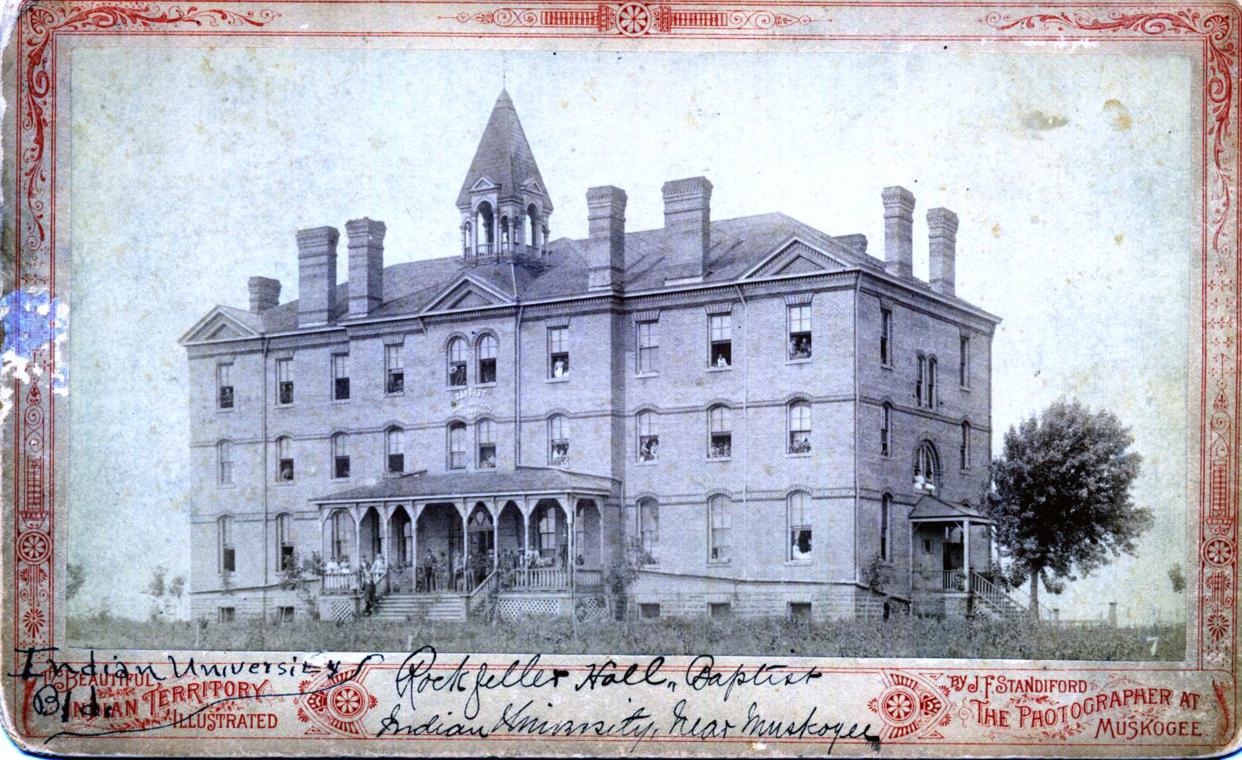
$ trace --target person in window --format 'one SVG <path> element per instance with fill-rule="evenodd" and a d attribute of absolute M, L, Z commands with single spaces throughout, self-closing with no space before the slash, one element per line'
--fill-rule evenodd
<path fill-rule="evenodd" d="M 480 468 L 495 468 L 496 465 L 494 453 L 485 454 L 484 458 L 480 462 Z"/>
<path fill-rule="evenodd" d="M 562 359 L 559 358 L 554 361 L 552 373 L 554 378 L 559 378 L 564 377 L 567 372 L 566 362 Z"/>
<path fill-rule="evenodd" d="M 555 442 L 552 447 L 553 459 L 553 463 L 558 464 L 563 464 L 567 461 L 569 448 L 568 443 L 562 442 Z"/>
<path fill-rule="evenodd" d="M 286 461 L 281 463 L 280 470 L 280 481 L 293 481 L 293 466 L 291 462 Z"/>
<path fill-rule="evenodd" d="M 799 434 L 794 436 L 791 442 L 791 453 L 798 454 L 807 453 L 811 451 L 811 445 L 809 436 L 805 434 Z"/>
<path fill-rule="evenodd" d="M 811 358 L 811 347 L 810 340 L 804 336 L 795 336 L 790 339 L 789 353 L 790 359 L 794 360 Z"/>
<path fill-rule="evenodd" d="M 644 440 L 640 453 L 640 458 L 642 462 L 653 462 L 657 460 L 659 443 L 657 438 L 652 437 Z"/>
<path fill-rule="evenodd" d="M 791 557 L 795 560 L 804 560 L 811 559 L 811 535 L 809 531 L 803 530 L 799 530 L 794 533 L 791 548 Z"/>
<path fill-rule="evenodd" d="M 726 368 L 730 366 L 728 360 L 723 352 L 717 354 L 715 362 L 715 366 L 718 368 Z"/>

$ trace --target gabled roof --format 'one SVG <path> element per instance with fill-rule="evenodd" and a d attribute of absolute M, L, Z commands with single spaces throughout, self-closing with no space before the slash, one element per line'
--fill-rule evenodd
<path fill-rule="evenodd" d="M 610 494 L 615 482 L 610 478 L 550 468 L 519 467 L 513 470 L 473 471 L 438 474 L 414 474 L 385 479 L 372 485 L 347 490 L 311 499 L 314 503 L 364 502 L 382 500 L 452 498 L 470 496 L 515 496 L 526 493 L 556 493 L 561 492 Z"/>
<path fill-rule="evenodd" d="M 440 290 L 422 310 L 427 312 L 477 308 L 512 303 L 513 299 L 510 294 L 503 291 L 479 277 L 474 277 L 470 271 L 465 271 Z"/>
<path fill-rule="evenodd" d="M 264 331 L 264 323 L 261 315 L 233 307 L 216 305 L 178 340 L 181 344 L 214 340 L 230 340 L 257 337 Z"/>
<path fill-rule="evenodd" d="M 924 495 L 915 505 L 909 516 L 910 520 L 932 521 L 937 520 L 959 520 L 968 518 L 975 521 L 984 522 L 991 522 L 990 518 L 975 509 L 942 500 L 932 495 Z"/>
<path fill-rule="evenodd" d="M 544 198 L 544 211 L 550 211 L 552 205 L 546 194 L 545 187 L 533 154 L 513 104 L 507 92 L 502 89 L 493 108 L 458 196 L 457 205 L 464 208 L 470 205 L 472 190 L 498 187 L 501 198 L 515 195 L 519 189 L 536 192 Z"/>

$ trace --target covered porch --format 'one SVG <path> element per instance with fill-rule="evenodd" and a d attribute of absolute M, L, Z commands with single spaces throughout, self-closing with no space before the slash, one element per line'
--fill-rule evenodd
<path fill-rule="evenodd" d="M 991 593 L 995 588 L 991 582 L 992 566 L 991 554 L 992 528 L 991 519 L 967 506 L 949 503 L 926 494 L 916 504 L 910 515 L 910 587 L 915 609 L 929 614 L 966 615 L 973 613 L 976 597 L 985 591 Z"/>
<path fill-rule="evenodd" d="M 608 559 L 604 511 L 614 489 L 610 479 L 541 468 L 520 468 L 510 472 L 404 476 L 316 500 L 322 530 L 324 563 L 323 590 L 324 594 L 357 594 L 374 582 L 377 594 L 477 594 L 480 590 L 557 591 L 600 586 Z"/>

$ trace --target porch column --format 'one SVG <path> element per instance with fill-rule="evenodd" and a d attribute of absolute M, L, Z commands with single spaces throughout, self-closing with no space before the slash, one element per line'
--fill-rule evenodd
<path fill-rule="evenodd" d="M 469 533 L 470 499 L 463 499 L 462 524 L 462 544 L 463 548 L 462 563 L 462 569 L 463 573 L 462 577 L 463 585 L 468 587 L 467 577 L 468 579 L 469 557 L 468 553 L 469 545 Z M 467 588 L 467 591 L 472 590 Z"/>
<path fill-rule="evenodd" d="M 523 563 L 530 550 L 530 523 L 531 513 L 529 509 L 529 504 L 527 498 L 522 498 L 522 509 L 521 507 L 523 526 Z"/>
<path fill-rule="evenodd" d="M 417 591 L 417 569 L 420 565 L 420 558 L 417 551 L 418 523 L 424 506 L 415 502 L 410 502 L 411 521 L 411 563 L 415 589 Z"/>
<path fill-rule="evenodd" d="M 390 564 L 389 547 L 390 538 L 389 535 L 389 523 L 392 513 L 392 504 L 388 505 L 383 505 L 383 512 L 381 518 L 382 522 L 381 527 L 381 554 L 384 558 L 385 567 Z"/>
<path fill-rule="evenodd" d="M 567 536 L 568 545 L 567 558 L 568 565 L 571 575 L 576 564 L 575 542 L 575 523 L 577 507 L 574 498 L 571 494 L 566 494 L 565 498 L 569 508 L 566 511 L 568 515 Z"/>
<path fill-rule="evenodd" d="M 969 593 L 970 587 L 970 519 L 963 519 L 964 541 L 964 573 L 966 580 L 966 589 Z"/>
<path fill-rule="evenodd" d="M 356 567 L 361 559 L 361 551 L 360 534 L 361 518 L 358 507 L 359 506 L 355 505 L 351 509 L 351 516 L 354 518 L 355 532 L 354 552 L 352 561 Z M 355 568 L 351 566 L 351 571 Z"/>
<path fill-rule="evenodd" d="M 504 507 L 497 507 L 497 501 L 493 500 L 490 505 L 490 509 L 492 520 L 493 546 L 493 570 L 498 569 L 499 523 L 499 510 Z"/>

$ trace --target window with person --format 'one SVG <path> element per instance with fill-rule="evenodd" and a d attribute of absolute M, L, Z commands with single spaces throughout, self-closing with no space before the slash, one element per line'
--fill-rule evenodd
<path fill-rule="evenodd" d="M 732 341 L 731 314 L 720 314 L 709 316 L 709 367 L 714 368 L 729 368 L 732 364 Z"/>
<path fill-rule="evenodd" d="M 467 343 L 463 338 L 455 337 L 449 341 L 447 349 L 447 360 L 448 384 L 452 387 L 463 387 L 467 385 Z"/>
<path fill-rule="evenodd" d="M 889 456 L 891 452 L 892 405 L 888 403 L 884 403 L 881 408 L 880 437 L 880 453 L 884 456 Z"/>
<path fill-rule="evenodd" d="M 805 401 L 796 401 L 790 403 L 788 407 L 788 454 L 807 454 L 811 452 L 811 404 Z"/>
<path fill-rule="evenodd" d="M 467 448 L 466 443 L 466 425 L 462 422 L 453 422 L 448 427 L 448 464 L 450 469 L 464 469 L 466 465 Z"/>
<path fill-rule="evenodd" d="M 276 517 L 275 527 L 278 563 L 278 569 L 283 572 L 295 570 L 295 544 L 292 529 L 292 517 L 287 513 L 282 513 Z"/>
<path fill-rule="evenodd" d="M 348 449 L 348 436 L 342 432 L 332 436 L 331 440 L 332 458 L 332 477 L 338 479 L 350 478 L 350 457 Z"/>
<path fill-rule="evenodd" d="M 570 444 L 566 416 L 557 414 L 550 417 L 548 421 L 549 451 L 549 464 L 559 466 L 567 463 L 570 451 Z"/>
<path fill-rule="evenodd" d="M 723 495 L 715 495 L 708 501 L 709 523 L 709 560 L 713 562 L 725 562 L 730 559 L 731 539 L 731 517 L 729 511 L 729 498 Z"/>
<path fill-rule="evenodd" d="M 404 390 L 404 370 L 403 345 L 385 345 L 385 393 L 391 395 L 402 394 Z"/>
<path fill-rule="evenodd" d="M 658 369 L 659 339 L 658 320 L 647 320 L 636 323 L 637 341 L 637 373 L 642 374 L 655 373 Z"/>
<path fill-rule="evenodd" d="M 389 428 L 385 434 L 386 464 L 386 471 L 391 474 L 399 474 L 404 472 L 405 468 L 404 445 L 405 432 L 402 428 L 394 426 Z"/>
<path fill-rule="evenodd" d="M 922 441 L 916 449 L 913 464 L 913 486 L 915 491 L 929 493 L 936 493 L 939 481 L 939 465 L 938 454 L 933 444 L 929 441 Z"/>
<path fill-rule="evenodd" d="M 217 391 L 217 408 L 224 410 L 233 409 L 235 400 L 234 395 L 234 388 L 231 378 L 231 373 L 232 365 L 229 363 L 219 363 L 216 369 Z"/>
<path fill-rule="evenodd" d="M 887 560 L 891 558 L 890 535 L 891 504 L 892 498 L 890 494 L 886 493 L 881 498 L 879 522 L 879 555 L 881 560 Z"/>
<path fill-rule="evenodd" d="M 490 384 L 496 382 L 497 372 L 497 355 L 498 341 L 493 335 L 485 334 L 478 341 L 478 357 L 477 382 L 481 384 Z"/>
<path fill-rule="evenodd" d="M 882 365 L 888 366 L 892 364 L 893 338 L 893 318 L 892 311 L 887 308 L 881 308 L 881 326 L 879 347 L 880 353 L 880 361 Z"/>
<path fill-rule="evenodd" d="M 292 482 L 294 479 L 294 460 L 291 445 L 291 439 L 285 435 L 276 439 L 275 443 L 276 449 L 277 470 L 276 477 L 277 481 L 282 482 Z"/>
<path fill-rule="evenodd" d="M 812 331 L 811 304 L 788 306 L 788 359 L 792 361 L 804 360 L 812 358 Z"/>
<path fill-rule="evenodd" d="M 278 405 L 290 405 L 294 403 L 294 383 L 292 377 L 292 359 L 288 358 L 276 359 L 277 401 Z"/>
<path fill-rule="evenodd" d="M 638 501 L 638 516 L 640 540 L 642 547 L 653 563 L 658 561 L 657 557 L 660 539 L 659 530 L 659 506 L 655 499 L 645 498 Z"/>
<path fill-rule="evenodd" d="M 233 484 L 233 472 L 234 466 L 233 462 L 232 447 L 230 441 L 221 441 L 217 445 L 218 485 L 228 486 Z"/>
<path fill-rule="evenodd" d="M 350 382 L 348 364 L 348 354 L 333 354 L 332 361 L 333 387 L 332 385 L 333 400 L 341 401 L 350 399 Z"/>
<path fill-rule="evenodd" d="M 482 469 L 494 469 L 496 465 L 496 442 L 495 423 L 489 419 L 483 419 L 476 424 L 477 450 L 477 466 Z"/>
<path fill-rule="evenodd" d="M 732 436 L 731 409 L 724 405 L 717 405 L 710 408 L 708 412 L 709 432 L 708 459 L 730 459 L 732 451 Z"/>
<path fill-rule="evenodd" d="M 789 560 L 796 562 L 810 561 L 813 557 L 813 531 L 811 517 L 811 502 L 810 495 L 803 491 L 797 491 L 787 496 L 787 519 L 789 542 Z"/>
<path fill-rule="evenodd" d="M 217 520 L 218 532 L 219 568 L 221 573 L 233 573 L 236 569 L 236 553 L 233 541 L 233 517 L 225 515 Z"/>
<path fill-rule="evenodd" d="M 654 412 L 644 411 L 637 414 L 638 461 L 642 463 L 657 462 L 659 454 L 659 437 Z"/>
<path fill-rule="evenodd" d="M 556 379 L 568 376 L 570 366 L 569 361 L 570 357 L 568 343 L 568 327 L 553 327 L 548 329 L 547 337 L 549 358 L 549 377 Z"/>

